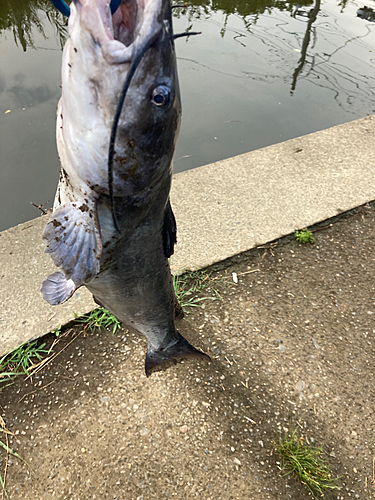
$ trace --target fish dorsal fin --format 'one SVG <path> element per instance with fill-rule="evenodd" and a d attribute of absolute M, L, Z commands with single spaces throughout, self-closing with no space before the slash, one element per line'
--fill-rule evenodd
<path fill-rule="evenodd" d="M 64 205 L 55 210 L 45 228 L 43 235 L 43 239 L 46 245 L 45 252 L 49 254 L 57 267 L 61 268 L 67 281 L 72 280 L 76 288 L 85 283 L 91 281 L 99 272 L 102 246 L 97 216 L 96 207 L 85 200 L 79 200 Z"/>

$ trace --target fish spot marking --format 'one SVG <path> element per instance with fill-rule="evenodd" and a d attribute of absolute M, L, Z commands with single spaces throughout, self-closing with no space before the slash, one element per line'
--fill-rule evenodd
<path fill-rule="evenodd" d="M 59 220 L 54 219 L 53 218 L 52 223 L 55 228 L 63 225 L 58 221 Z M 66 228 L 61 228 L 64 229 Z"/>
<path fill-rule="evenodd" d="M 77 53 L 78 52 L 77 48 L 74 47 L 74 52 Z"/>

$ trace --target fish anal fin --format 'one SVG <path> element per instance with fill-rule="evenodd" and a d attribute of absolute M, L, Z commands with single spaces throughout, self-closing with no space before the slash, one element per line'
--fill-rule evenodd
<path fill-rule="evenodd" d="M 168 347 L 162 350 L 155 350 L 150 346 L 148 346 L 145 362 L 145 368 L 146 376 L 149 377 L 153 372 L 164 370 L 181 360 L 189 358 L 197 358 L 209 362 L 211 361 L 210 357 L 206 354 L 193 347 L 185 338 L 178 334 L 179 336 L 178 341 L 170 347 Z"/>
<path fill-rule="evenodd" d="M 63 303 L 69 299 L 73 295 L 77 288 L 75 284 L 72 279 L 67 279 L 62 271 L 58 271 L 48 276 L 48 278 L 43 282 L 41 290 L 43 297 L 49 304 L 54 305 L 58 305 Z"/>
<path fill-rule="evenodd" d="M 89 281 L 100 271 L 100 259 L 102 248 L 101 240 L 97 218 L 96 209 L 83 200 L 79 200 L 59 207 L 52 215 L 44 230 L 43 239 L 46 245 L 45 252 L 50 254 L 56 266 L 62 269 L 67 279 L 72 279 L 77 286 Z"/>

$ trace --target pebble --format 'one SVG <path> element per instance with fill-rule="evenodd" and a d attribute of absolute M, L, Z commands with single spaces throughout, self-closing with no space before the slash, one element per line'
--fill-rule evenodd
<path fill-rule="evenodd" d="M 241 463 L 240 460 L 236 458 L 233 459 L 235 460 L 233 460 L 235 464 L 239 465 L 240 467 Z"/>
<path fill-rule="evenodd" d="M 140 431 L 141 436 L 147 436 L 145 435 L 149 434 L 150 431 L 146 428 L 142 428 L 141 433 Z"/>
<path fill-rule="evenodd" d="M 184 425 L 180 428 L 180 432 L 185 433 L 187 432 L 188 428 L 186 425 Z"/>
<path fill-rule="evenodd" d="M 296 389 L 300 392 L 304 390 L 306 386 L 305 382 L 303 381 L 299 381 L 296 385 Z"/>

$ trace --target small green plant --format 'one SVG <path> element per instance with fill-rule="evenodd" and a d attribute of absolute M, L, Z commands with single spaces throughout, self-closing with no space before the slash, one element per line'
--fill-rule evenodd
<path fill-rule="evenodd" d="M 60 326 L 54 328 L 54 329 L 51 330 L 51 333 L 55 335 L 57 338 L 61 333 L 62 325 L 58 325 Z"/>
<path fill-rule="evenodd" d="M 112 328 L 113 335 L 121 326 L 120 321 L 106 309 L 102 307 L 99 307 L 88 314 L 80 316 L 76 316 L 75 322 L 84 324 L 84 330 L 88 329 L 92 330 L 95 328 Z"/>
<path fill-rule="evenodd" d="M 295 239 L 300 243 L 304 244 L 311 243 L 311 244 L 315 242 L 315 238 L 313 236 L 312 232 L 306 228 L 299 231 L 295 231 Z"/>
<path fill-rule="evenodd" d="M 338 489 L 335 483 L 336 479 L 332 478 L 331 472 L 327 463 L 322 456 L 323 447 L 315 447 L 306 443 L 302 436 L 298 437 L 296 430 L 289 433 L 285 433 L 283 439 L 280 435 L 279 443 L 276 449 L 281 457 L 280 471 L 285 471 L 284 476 L 291 474 L 295 474 L 299 479 L 309 490 L 315 498 L 323 495 L 326 490 L 331 490 Z"/>
<path fill-rule="evenodd" d="M 210 290 L 216 295 L 216 298 L 220 298 L 220 294 L 213 286 L 213 282 L 211 278 L 211 273 L 206 273 L 208 272 L 198 270 L 189 272 L 182 275 L 173 275 L 173 284 L 177 299 L 182 308 L 189 307 L 201 307 L 200 301 L 209 300 L 215 300 L 215 297 L 197 297 L 192 295 L 201 292 L 206 289 L 207 291 Z"/>
<path fill-rule="evenodd" d="M 29 375 L 29 369 L 33 366 L 35 361 L 41 361 L 43 353 L 44 354 L 49 352 L 44 349 L 45 343 L 38 345 L 38 341 L 36 340 L 32 342 L 26 342 L 8 354 L 3 356 L 0 360 L 0 383 L 8 382 L 15 377 L 21 375 Z"/>

